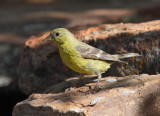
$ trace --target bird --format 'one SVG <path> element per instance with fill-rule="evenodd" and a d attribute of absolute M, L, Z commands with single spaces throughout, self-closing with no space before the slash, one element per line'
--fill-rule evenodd
<path fill-rule="evenodd" d="M 125 63 L 121 59 L 127 58 L 141 56 L 137 53 L 133 53 L 119 54 L 112 55 L 100 49 L 94 47 L 90 45 L 80 41 L 68 30 L 64 28 L 57 28 L 53 30 L 52 30 L 48 36 L 43 40 L 45 40 L 49 41 L 57 45 L 59 50 L 60 56 L 64 64 L 65 64 L 71 69 L 76 72 L 80 73 L 80 77 L 81 79 L 85 77 L 83 76 L 86 74 L 96 74 L 98 77 L 98 83 L 102 78 L 102 73 L 103 73 L 109 69 L 111 65 L 115 62 L 120 62 Z"/>

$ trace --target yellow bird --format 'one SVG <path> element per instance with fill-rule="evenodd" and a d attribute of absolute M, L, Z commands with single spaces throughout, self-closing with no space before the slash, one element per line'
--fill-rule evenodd
<path fill-rule="evenodd" d="M 77 72 L 81 74 L 80 78 L 84 77 L 84 74 L 95 74 L 98 76 L 98 80 L 101 80 L 101 74 L 108 70 L 113 62 L 124 62 L 119 59 L 137 56 L 141 56 L 137 53 L 131 53 L 120 55 L 112 55 L 105 52 L 101 50 L 91 46 L 85 43 L 81 42 L 75 38 L 75 37 L 71 32 L 64 28 L 59 28 L 52 30 L 49 36 L 44 39 L 54 43 L 58 46 L 60 55 L 62 60 L 68 67 Z"/>

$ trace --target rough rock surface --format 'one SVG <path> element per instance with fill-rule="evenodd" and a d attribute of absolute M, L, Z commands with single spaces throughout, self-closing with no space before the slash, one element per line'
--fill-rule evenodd
<path fill-rule="evenodd" d="M 89 28 L 82 28 L 70 29 L 80 41 L 83 41 L 91 45 L 101 49 L 111 54 L 119 54 L 131 52 L 135 52 L 139 53 L 144 57 L 126 59 L 125 61 L 128 62 L 128 65 L 120 64 L 115 63 L 104 75 L 106 76 L 110 75 L 111 76 L 124 76 L 134 74 L 148 73 L 149 74 L 156 74 L 160 72 L 160 49 L 159 51 L 160 45 L 160 20 L 156 20 L 158 21 L 154 21 L 136 24 L 106 24 Z M 35 92 L 43 92 L 47 87 L 55 84 L 64 80 L 69 77 L 73 76 L 77 76 L 77 73 L 73 72 L 62 63 L 59 55 L 57 47 L 53 44 L 42 41 L 49 33 L 47 31 L 43 36 L 39 37 L 32 37 L 26 41 L 21 59 L 20 66 L 20 70 L 19 87 L 24 93 L 29 94 Z"/>
<path fill-rule="evenodd" d="M 136 75 L 125 77 L 107 77 L 101 82 L 99 84 L 100 89 L 93 94 L 88 92 L 89 88 L 93 88 L 95 85 L 95 83 L 91 83 L 83 87 L 79 88 L 69 91 L 56 94 L 51 92 L 47 94 L 33 94 L 27 99 L 19 103 L 14 107 L 13 112 L 13 116 L 42 116 L 40 115 L 47 116 L 102 116 L 160 116 L 160 90 L 159 92 L 160 86 L 160 75 L 154 75 L 142 74 L 140 75 Z M 61 85 L 58 85 L 53 87 L 57 88 Z"/>

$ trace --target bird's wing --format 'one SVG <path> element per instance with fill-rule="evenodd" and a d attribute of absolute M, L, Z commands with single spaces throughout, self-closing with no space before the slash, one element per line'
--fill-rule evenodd
<path fill-rule="evenodd" d="M 82 45 L 78 45 L 76 48 L 76 50 L 80 52 L 80 53 L 83 58 L 92 59 L 100 60 L 107 61 L 117 61 L 122 62 L 117 58 L 119 57 L 116 57 L 105 52 L 101 50 L 86 44 L 80 44 Z"/>

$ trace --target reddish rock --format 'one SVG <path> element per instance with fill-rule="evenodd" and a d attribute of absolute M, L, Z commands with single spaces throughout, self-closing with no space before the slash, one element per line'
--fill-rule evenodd
<path fill-rule="evenodd" d="M 48 116 L 54 116 L 52 115 L 60 116 L 58 115 L 65 116 L 160 116 L 160 91 L 159 93 L 160 86 L 160 75 L 151 75 L 143 74 L 141 75 L 136 75 L 125 77 L 119 77 L 121 78 L 113 77 L 108 77 L 104 78 L 104 81 L 99 83 L 99 87 L 102 88 L 94 94 L 88 93 L 86 92 L 89 90 L 89 86 L 94 87 L 95 83 L 91 83 L 83 87 L 67 92 L 55 94 L 51 92 L 47 94 L 33 94 L 27 99 L 21 102 L 17 103 L 13 110 L 13 116 L 41 116 L 39 115 Z M 55 88 L 59 88 L 56 85 Z"/>
<path fill-rule="evenodd" d="M 139 53 L 144 57 L 135 58 L 131 58 L 124 61 L 129 63 L 128 65 L 120 64 L 115 63 L 104 75 L 106 76 L 110 75 L 115 76 L 122 76 L 134 74 L 139 74 L 144 73 L 155 74 L 160 72 L 160 58 L 159 51 L 160 31 L 159 33 L 160 25 L 160 20 L 156 20 L 158 21 L 153 21 L 144 23 L 134 24 L 106 24 L 94 27 L 81 29 L 70 29 L 80 41 L 83 41 L 91 45 L 101 49 L 111 54 L 120 54 L 124 53 L 135 52 Z M 78 76 L 77 73 L 73 72 L 62 63 L 59 55 L 57 47 L 53 44 L 42 41 L 49 33 L 47 33 L 40 37 L 32 37 L 26 41 L 21 59 L 20 66 L 20 73 L 19 84 L 20 88 L 24 93 L 29 94 L 35 92 L 43 92 L 47 87 L 63 81 L 65 79 L 72 76 Z"/>

